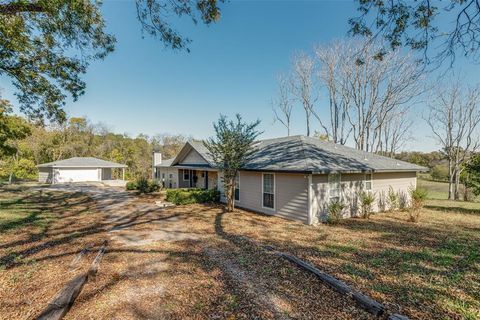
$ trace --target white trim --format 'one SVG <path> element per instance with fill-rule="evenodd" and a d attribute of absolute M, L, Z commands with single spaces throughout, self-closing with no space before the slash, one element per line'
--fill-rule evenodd
<path fill-rule="evenodd" d="M 262 173 L 262 183 L 261 196 L 261 200 L 262 208 L 274 211 L 276 207 L 276 180 L 275 173 L 271 172 L 265 172 L 267 173 Z M 269 207 L 265 207 L 263 201 L 264 203 L 264 196 L 263 198 L 264 192 L 264 175 L 266 175 L 267 174 L 272 175 L 273 177 L 273 193 L 274 199 L 273 204 L 273 208 Z"/>
<path fill-rule="evenodd" d="M 369 172 L 371 173 L 366 173 L 364 175 L 363 187 L 365 191 L 369 191 L 373 191 L 373 172 Z M 371 182 L 370 183 L 370 189 L 368 190 L 366 189 L 366 185 L 367 181 Z M 366 178 L 368 174 L 370 175 L 370 180 L 368 180 Z"/>
<path fill-rule="evenodd" d="M 308 204 L 307 208 L 308 212 L 308 223 L 309 225 L 313 224 L 313 208 L 312 204 L 313 200 L 313 189 L 312 178 L 312 174 L 310 174 L 309 173 L 307 182 L 308 186 L 308 191 L 307 189 L 308 195 Z"/>
<path fill-rule="evenodd" d="M 341 202 L 343 197 L 342 196 L 342 192 L 341 173 L 331 173 L 327 175 L 328 194 L 328 203 L 330 203 L 331 199 L 332 198 L 330 194 L 331 190 L 330 185 L 330 176 L 333 175 L 338 175 L 339 177 L 339 182 L 338 180 L 339 186 L 339 193 L 338 197 L 340 202 Z"/>

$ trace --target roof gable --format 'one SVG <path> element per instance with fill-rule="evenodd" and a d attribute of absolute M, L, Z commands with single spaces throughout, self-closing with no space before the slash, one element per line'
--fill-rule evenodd
<path fill-rule="evenodd" d="M 212 162 L 207 150 L 204 146 L 202 142 L 193 141 L 185 143 L 185 144 L 177 155 L 173 160 L 171 164 L 172 166 L 177 165 L 206 165 L 211 166 Z"/>

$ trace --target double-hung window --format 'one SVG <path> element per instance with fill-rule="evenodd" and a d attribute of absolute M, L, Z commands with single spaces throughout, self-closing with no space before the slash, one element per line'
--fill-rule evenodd
<path fill-rule="evenodd" d="M 235 184 L 234 199 L 235 201 L 239 201 L 240 199 L 239 195 L 240 189 L 240 173 L 237 173 L 235 180 Z"/>
<path fill-rule="evenodd" d="M 274 209 L 274 204 L 275 198 L 274 200 L 275 188 L 275 178 L 274 174 L 267 173 L 263 174 L 263 207 Z"/>
<path fill-rule="evenodd" d="M 365 191 L 371 191 L 372 189 L 372 174 L 365 174 L 365 178 L 364 187 Z"/>
<path fill-rule="evenodd" d="M 185 181 L 189 181 L 190 179 L 190 170 L 183 170 L 183 180 Z"/>
<path fill-rule="evenodd" d="M 328 176 L 329 190 L 329 199 L 331 202 L 334 201 L 340 201 L 341 197 L 341 176 L 338 172 L 334 174 L 329 174 Z"/>

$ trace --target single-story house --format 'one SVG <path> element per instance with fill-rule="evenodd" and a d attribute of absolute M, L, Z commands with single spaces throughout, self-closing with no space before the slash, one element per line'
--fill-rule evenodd
<path fill-rule="evenodd" d="M 122 178 L 124 181 L 124 176 L 126 165 L 100 159 L 91 157 L 74 157 L 68 159 L 60 160 L 48 163 L 37 165 L 39 172 L 39 177 L 38 181 L 42 183 L 50 183 L 54 184 L 59 183 L 103 181 L 112 180 L 112 169 L 122 169 Z"/>
<path fill-rule="evenodd" d="M 417 171 L 427 171 L 427 168 L 390 158 L 305 136 L 292 136 L 281 138 L 262 140 L 255 143 L 253 153 L 246 164 L 239 172 L 235 194 L 236 206 L 255 211 L 313 224 L 325 219 L 327 214 L 327 206 L 333 200 L 339 200 L 347 206 L 344 212 L 345 218 L 358 215 L 358 193 L 363 190 L 374 193 L 376 200 L 373 210 L 378 211 L 385 210 L 387 193 L 391 187 L 399 196 L 401 205 L 407 205 L 409 201 L 409 188 L 416 188 Z M 202 142 L 193 141 L 186 143 L 175 158 L 154 163 L 154 177 L 167 188 L 197 187 L 210 189 L 215 187 L 222 193 L 222 172 L 216 168 L 208 151 Z"/>

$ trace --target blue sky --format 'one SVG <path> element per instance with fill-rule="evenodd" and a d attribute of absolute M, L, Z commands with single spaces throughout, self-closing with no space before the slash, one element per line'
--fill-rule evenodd
<path fill-rule="evenodd" d="M 199 138 L 205 138 L 213 134 L 212 123 L 221 113 L 231 116 L 239 112 L 248 121 L 260 119 L 264 138 L 286 135 L 286 130 L 279 124 L 274 124 L 270 101 L 275 94 L 275 75 L 288 70 L 291 57 L 296 50 L 310 50 L 315 45 L 345 36 L 348 28 L 347 19 L 356 14 L 353 1 L 232 1 L 222 5 L 222 18 L 219 23 L 209 26 L 195 25 L 183 20 L 178 28 L 194 42 L 190 46 L 191 52 L 174 52 L 164 48 L 160 42 L 147 36 L 143 37 L 137 20 L 133 1 L 104 1 L 103 10 L 109 31 L 117 37 L 116 50 L 104 60 L 92 63 L 85 78 L 88 92 L 76 102 L 68 101 L 66 111 L 71 116 L 87 116 L 93 123 L 102 122 L 115 132 L 128 134 L 134 136 L 140 133 L 151 135 L 159 133 L 180 133 Z M 430 138 L 423 122 L 418 121 L 415 128 L 417 139 L 407 144 L 406 149 L 425 150 L 439 149 Z M 293 134 L 305 134 L 304 120 L 300 107 L 294 114 Z M 466 69 L 467 78 L 478 81 L 479 66 L 459 63 L 459 68 Z M 5 97 L 14 101 L 8 79 L 2 78 L 0 82 Z M 325 104 L 326 100 L 322 99 L 319 105 Z"/>

